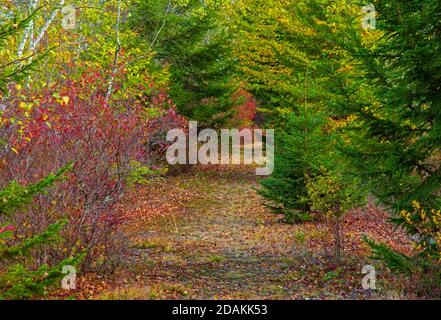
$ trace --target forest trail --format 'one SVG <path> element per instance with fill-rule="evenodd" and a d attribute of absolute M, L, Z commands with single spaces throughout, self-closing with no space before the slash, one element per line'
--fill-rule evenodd
<path fill-rule="evenodd" d="M 341 268 L 329 269 L 315 249 L 310 249 L 310 245 L 318 235 L 314 224 L 291 225 L 280 222 L 280 217 L 269 212 L 261 203 L 260 197 L 256 192 L 258 181 L 253 168 L 240 166 L 196 168 L 189 173 L 167 178 L 167 185 L 156 185 L 139 192 L 133 209 L 135 218 L 128 229 L 131 234 L 135 257 L 128 262 L 128 270 L 110 292 L 101 294 L 99 298 L 140 299 L 186 298 L 191 299 L 313 299 L 366 298 L 361 288 L 360 271 L 364 258 L 358 258 Z M 175 196 L 172 204 L 164 204 L 155 194 L 167 193 L 165 197 Z M 147 205 L 149 212 L 156 210 L 161 213 L 153 217 L 140 218 Z"/>

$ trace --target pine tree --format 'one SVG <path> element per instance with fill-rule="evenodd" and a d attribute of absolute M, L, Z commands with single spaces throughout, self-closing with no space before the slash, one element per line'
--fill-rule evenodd
<path fill-rule="evenodd" d="M 339 42 L 340 46 L 349 52 L 358 63 L 361 77 L 355 80 L 352 92 L 368 87 L 371 92 L 371 99 L 360 99 L 348 92 L 347 112 L 351 112 L 357 120 L 352 123 L 352 145 L 348 152 L 353 158 L 359 172 L 370 183 L 372 191 L 379 200 L 391 209 L 393 221 L 404 228 L 417 240 L 420 253 L 412 258 L 406 259 L 386 246 L 369 241 L 377 258 L 384 259 L 392 268 L 405 270 L 406 266 L 396 266 L 422 256 L 429 257 L 434 264 L 439 256 L 441 239 L 426 230 L 436 229 L 436 214 L 441 206 L 440 186 L 441 182 L 441 88 L 440 84 L 441 74 L 441 0 L 408 1 L 398 0 L 375 0 L 374 3 L 377 13 L 376 29 L 367 34 L 353 32 Z M 414 205 L 424 208 L 426 214 L 421 217 Z M 426 218 L 431 221 L 428 229 Z M 434 250 L 439 252 L 433 255 Z"/>
<path fill-rule="evenodd" d="M 261 181 L 262 188 L 258 191 L 267 201 L 267 206 L 277 213 L 284 213 L 286 221 L 291 223 L 305 221 L 312 219 L 310 214 L 311 204 L 306 185 L 306 180 L 308 176 L 315 176 L 319 171 L 321 166 L 325 164 L 325 158 L 330 150 L 326 150 L 330 145 L 332 139 L 330 135 L 326 135 L 323 131 L 324 127 L 327 122 L 326 118 L 319 114 L 315 114 L 308 112 L 307 108 L 300 108 L 297 114 L 290 114 L 283 129 L 279 128 L 276 132 L 275 159 L 274 173 L 271 176 Z"/>
<path fill-rule="evenodd" d="M 327 166 L 327 162 L 338 153 L 333 149 L 337 148 L 336 138 L 332 129 L 333 123 L 340 119 L 335 107 L 341 97 L 337 89 L 341 85 L 339 81 L 332 80 L 336 74 L 343 77 L 344 58 L 331 41 L 339 26 L 347 22 L 342 19 L 328 22 L 329 17 L 335 17 L 337 10 L 343 11 L 331 1 L 280 1 L 242 0 L 237 6 L 238 18 L 237 26 L 239 59 L 240 67 L 249 88 L 260 102 L 262 111 L 267 115 L 267 127 L 276 128 L 275 169 L 271 177 L 262 180 L 260 193 L 267 201 L 267 205 L 275 211 L 284 213 L 287 221 L 296 222 L 310 219 L 311 201 L 307 193 L 306 177 L 313 177 L 318 174 L 320 166 Z"/>
<path fill-rule="evenodd" d="M 178 109 L 179 113 L 199 122 L 201 127 L 221 127 L 232 115 L 232 95 L 237 86 L 233 78 L 234 65 L 229 53 L 231 42 L 229 34 L 221 23 L 224 1 L 220 0 L 206 2 L 197 0 L 183 1 L 184 2 L 164 0 L 157 1 L 143 0 L 138 3 L 133 12 L 134 16 L 134 25 L 140 28 L 142 36 L 148 41 L 155 52 L 155 59 L 161 67 L 166 69 L 170 75 L 169 84 L 170 94 Z"/>
<path fill-rule="evenodd" d="M 382 37 L 375 45 L 367 48 L 360 42 L 353 44 L 359 50 L 354 53 L 360 61 L 359 65 L 364 73 L 362 84 L 368 84 L 374 93 L 375 100 L 364 106 L 351 105 L 351 110 L 360 119 L 359 128 L 363 130 L 359 136 L 356 153 L 362 165 L 364 175 L 371 177 L 378 197 L 396 211 L 411 208 L 411 201 L 416 200 L 433 207 L 440 207 L 439 187 L 441 182 L 441 174 L 438 163 L 440 158 L 441 134 L 441 89 L 439 83 L 441 75 L 441 50 L 439 43 L 441 35 L 438 31 L 441 25 L 439 9 L 441 5 L 441 1 L 387 1 L 383 0 L 374 2 L 379 13 L 377 24 Z"/>

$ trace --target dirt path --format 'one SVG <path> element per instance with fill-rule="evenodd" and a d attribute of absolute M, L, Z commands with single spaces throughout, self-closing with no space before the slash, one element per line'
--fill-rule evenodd
<path fill-rule="evenodd" d="M 321 236 L 313 224 L 289 225 L 280 222 L 280 218 L 268 212 L 261 204 L 261 198 L 256 194 L 257 179 L 252 168 L 235 167 L 204 170 L 195 170 L 191 173 L 167 179 L 162 186 L 154 186 L 168 197 L 177 196 L 166 205 L 152 196 L 144 195 L 145 200 L 140 202 L 138 209 L 143 210 L 147 204 L 152 209 L 164 211 L 164 206 L 170 205 L 172 213 L 150 219 L 135 220 L 130 227 L 136 257 L 127 262 L 128 269 L 116 289 L 100 296 L 101 298 L 138 299 L 188 298 L 193 299 L 319 299 L 366 298 L 366 294 L 361 290 L 361 269 L 367 259 L 359 255 L 350 259 L 341 268 L 335 268 L 324 262 L 321 251 L 313 248 Z"/>

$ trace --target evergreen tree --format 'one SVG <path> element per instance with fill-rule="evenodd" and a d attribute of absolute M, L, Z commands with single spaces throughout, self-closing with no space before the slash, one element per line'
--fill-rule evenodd
<path fill-rule="evenodd" d="M 303 105 L 304 97 L 304 91 L 305 75 L 310 59 L 315 53 L 307 51 L 311 48 L 301 43 L 306 39 L 302 34 L 306 31 L 296 18 L 295 10 L 303 1 L 283 0 L 241 0 L 232 3 L 230 11 L 231 21 L 230 31 L 234 36 L 233 53 L 237 61 L 240 78 L 245 82 L 246 86 L 258 100 L 260 105 L 259 111 L 265 115 L 267 125 L 279 125 L 277 118 L 287 112 L 296 111 L 299 104 Z M 309 102 L 312 103 L 314 91 L 309 90 Z M 312 68 L 307 72 L 311 74 Z"/>
<path fill-rule="evenodd" d="M 356 39 L 354 55 L 360 60 L 359 66 L 363 72 L 362 84 L 368 84 L 374 93 L 375 100 L 366 105 L 354 104 L 350 105 L 351 109 L 360 120 L 357 128 L 362 130 L 358 137 L 356 147 L 353 151 L 359 160 L 361 172 L 367 177 L 371 178 L 377 197 L 397 211 L 411 208 L 411 201 L 416 200 L 433 207 L 440 207 L 439 187 L 441 182 L 441 172 L 438 164 L 441 141 L 441 88 L 439 82 L 441 75 L 441 49 L 439 45 L 441 35 L 438 31 L 441 27 L 440 12 L 441 1 L 392 1 L 383 0 L 374 2 L 378 12 L 377 27 L 383 36 L 375 44 L 369 47 L 364 46 L 360 38 Z"/>
<path fill-rule="evenodd" d="M 284 213 L 286 221 L 291 223 L 310 220 L 312 218 L 310 214 L 311 204 L 306 185 L 306 180 L 308 176 L 315 176 L 320 170 L 320 166 L 325 164 L 325 159 L 329 152 L 328 148 L 332 142 L 331 136 L 324 133 L 323 129 L 327 121 L 322 114 L 315 114 L 308 112 L 307 108 L 300 108 L 297 114 L 290 114 L 287 116 L 286 127 L 276 131 L 275 160 L 274 172 L 271 176 L 261 181 L 262 188 L 258 192 L 268 201 L 266 205 L 278 213 Z"/>
<path fill-rule="evenodd" d="M 419 254 L 413 257 L 408 257 L 395 253 L 387 246 L 369 241 L 377 258 L 384 259 L 392 269 L 403 270 L 408 269 L 410 262 L 423 257 L 430 257 L 433 266 L 439 256 L 441 239 L 432 231 L 439 227 L 437 213 L 441 205 L 440 187 L 441 183 L 440 157 L 441 143 L 441 43 L 441 0 L 410 1 L 396 0 L 377 0 L 373 2 L 378 13 L 376 24 L 377 30 L 372 30 L 369 34 L 351 33 L 339 42 L 340 46 L 349 52 L 357 62 L 361 77 L 355 80 L 351 90 L 347 91 L 349 98 L 346 107 L 347 112 L 353 113 L 355 120 L 351 125 L 352 133 L 352 144 L 348 151 L 353 158 L 359 172 L 370 183 L 372 191 L 378 199 L 392 210 L 392 221 L 403 227 L 418 241 Z M 353 92 L 367 88 L 371 91 L 371 99 L 357 97 Z"/>
<path fill-rule="evenodd" d="M 200 126 L 218 127 L 225 123 L 232 115 L 232 95 L 236 87 L 233 80 L 233 62 L 228 53 L 230 46 L 229 35 L 221 23 L 224 1 L 201 1 L 197 0 L 181 1 L 159 0 L 161 1 L 144 0 L 139 2 L 133 11 L 134 17 L 134 25 L 139 27 L 142 35 L 155 51 L 155 59 L 161 67 L 167 69 L 170 75 L 169 84 L 170 94 L 180 113 L 192 119 L 200 122 Z"/>
<path fill-rule="evenodd" d="M 346 74 L 343 68 L 345 58 L 332 41 L 338 28 L 347 23 L 335 13 L 343 13 L 346 7 L 341 8 L 333 1 L 278 1 L 244 0 L 237 5 L 238 21 L 236 28 L 239 36 L 240 65 L 249 88 L 261 102 L 261 109 L 268 116 L 266 125 L 276 129 L 275 169 L 271 177 L 262 180 L 260 193 L 264 197 L 271 208 L 286 215 L 286 220 L 293 222 L 311 219 L 310 211 L 311 205 L 306 186 L 306 177 L 314 177 L 329 160 L 337 155 L 336 127 L 347 119 L 339 114 L 336 107 L 342 95 L 338 92 L 340 81 Z M 339 80 L 333 80 L 337 74 Z"/>

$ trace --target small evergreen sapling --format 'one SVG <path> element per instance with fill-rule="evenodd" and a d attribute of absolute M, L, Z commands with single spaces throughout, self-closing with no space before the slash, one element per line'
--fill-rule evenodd
<path fill-rule="evenodd" d="M 306 176 L 314 176 L 319 172 L 319 168 L 328 153 L 327 149 L 331 144 L 331 135 L 323 133 L 323 129 L 326 123 L 326 119 L 319 113 L 315 114 L 308 112 L 305 108 L 301 108 L 298 113 L 289 115 L 284 128 L 276 131 L 275 162 L 274 171 L 271 176 L 261 181 L 262 188 L 258 191 L 266 199 L 266 205 L 276 213 L 284 213 L 286 222 L 293 223 L 312 220 L 310 212 L 311 208 L 311 202 L 308 196 L 308 191 L 306 185 Z"/>
<path fill-rule="evenodd" d="M 13 233 L 17 228 L 7 224 L 0 226 L 0 299 L 25 299 L 45 295 L 49 287 L 56 285 L 62 276 L 62 268 L 66 265 L 76 265 L 83 255 L 67 258 L 53 265 L 49 265 L 45 263 L 40 264 L 32 259 L 30 254 L 33 250 L 56 243 L 62 240 L 60 236 L 60 231 L 67 223 L 67 219 L 62 219 L 48 227 L 40 233 L 30 237 L 25 237 L 17 242 L 19 238 Z M 58 180 L 63 179 L 64 175 L 72 166 L 68 165 L 54 174 L 51 174 L 37 183 L 26 186 L 22 186 L 14 181 L 0 191 L 0 215 L 5 218 L 29 204 L 35 196 L 51 186 Z"/>

